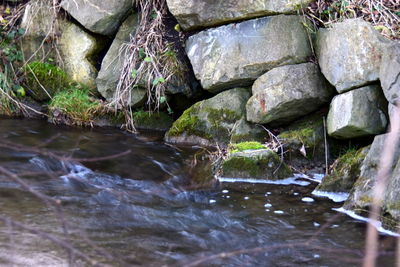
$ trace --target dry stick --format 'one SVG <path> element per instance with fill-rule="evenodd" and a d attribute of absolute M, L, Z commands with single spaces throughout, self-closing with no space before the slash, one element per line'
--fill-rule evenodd
<path fill-rule="evenodd" d="M 327 137 L 326 122 L 325 117 L 323 117 L 323 121 L 324 135 L 324 141 L 325 157 L 325 167 L 326 165 L 325 175 L 328 175 L 328 150 Z"/>
<path fill-rule="evenodd" d="M 393 115 L 391 118 L 391 129 L 385 140 L 380 159 L 376 182 L 373 188 L 373 200 L 367 230 L 366 244 L 365 251 L 365 256 L 363 264 L 364 267 L 375 267 L 378 248 L 378 233 L 376 228 L 381 210 L 381 206 L 383 202 L 383 198 L 391 170 L 395 152 L 398 146 L 400 130 L 400 109 L 397 102 L 397 104 L 394 109 Z"/>
<path fill-rule="evenodd" d="M 257 124 L 259 126 L 263 128 L 269 135 L 273 140 L 274 138 L 279 145 L 280 151 L 280 163 L 276 170 L 274 170 L 273 174 L 275 174 L 279 169 L 284 161 L 284 157 L 283 146 L 279 139 L 269 130 L 265 127 L 263 125 Z"/>

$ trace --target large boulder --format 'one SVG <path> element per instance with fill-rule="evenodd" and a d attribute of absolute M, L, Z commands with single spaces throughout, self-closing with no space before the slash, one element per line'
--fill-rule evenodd
<path fill-rule="evenodd" d="M 203 88 L 214 93 L 236 86 L 249 86 L 256 79 L 267 71 L 275 67 L 283 65 L 301 63 L 306 61 L 307 57 L 311 55 L 311 50 L 307 35 L 299 17 L 292 15 L 277 15 L 279 16 L 266 17 L 220 27 L 204 31 L 190 37 L 186 44 L 186 48 L 188 56 L 192 64 L 195 75 L 201 82 Z"/>
<path fill-rule="evenodd" d="M 244 20 L 264 16 L 280 14 L 287 14 L 294 13 L 302 7 L 307 6 L 312 0 L 263 0 L 259 1 L 237 0 L 214 1 L 204 0 L 188 0 L 184 1 L 180 0 L 166 0 L 170 11 L 175 17 L 184 30 L 191 30 L 196 28 L 213 26 L 230 23 L 229 22 Z"/>
<path fill-rule="evenodd" d="M 372 203 L 373 197 L 373 188 L 376 181 L 381 158 L 385 148 L 385 141 L 388 136 L 387 134 L 376 136 L 366 157 L 362 164 L 360 175 L 356 182 L 354 187 L 351 192 L 349 199 L 345 203 L 344 208 L 357 211 L 364 210 L 368 210 L 368 209 Z M 382 219 L 386 218 L 391 219 L 400 220 L 400 158 L 400 146 L 396 146 L 393 155 L 393 162 L 389 163 L 389 173 L 388 182 L 383 199 L 384 199 L 382 208 L 385 215 Z"/>
<path fill-rule="evenodd" d="M 327 131 L 330 136 L 340 139 L 347 139 L 380 134 L 385 131 L 387 124 L 387 103 L 379 86 L 375 85 L 371 85 L 357 89 L 335 96 L 331 103 L 327 119 Z"/>
<path fill-rule="evenodd" d="M 252 88 L 253 95 L 249 100 L 246 106 L 247 116 L 247 120 L 256 123 L 283 123 L 291 121 L 315 110 L 325 103 L 330 101 L 332 94 L 332 90 L 319 70 L 318 66 L 312 63 L 305 63 L 303 64 L 282 66 L 271 70 L 256 80 Z"/>
<path fill-rule="evenodd" d="M 320 67 L 322 72 L 330 83 L 335 86 L 339 93 L 345 92 L 354 88 L 363 86 L 379 79 L 379 71 L 381 62 L 382 54 L 389 41 L 385 39 L 368 23 L 361 19 L 349 19 L 342 22 L 333 24 L 332 28 L 326 29 L 320 29 L 317 34 L 317 41 L 316 50 Z"/>
<path fill-rule="evenodd" d="M 380 73 L 380 79 L 382 88 L 386 98 L 390 103 L 394 104 L 398 101 L 400 101 L 400 43 L 395 43 L 390 46 L 384 51 L 381 64 Z"/>
<path fill-rule="evenodd" d="M 106 1 L 100 0 L 63 0 L 61 3 L 61 7 L 65 10 L 82 25 L 87 29 L 93 32 L 104 35 L 111 35 L 115 33 L 125 17 L 133 8 L 133 0 L 110 0 Z"/>
<path fill-rule="evenodd" d="M 249 123 L 244 117 L 238 121 L 235 125 L 231 132 L 231 136 L 230 143 L 239 143 L 249 141 L 255 141 L 264 142 L 268 134 L 260 125 L 256 125 L 251 123 Z"/>
<path fill-rule="evenodd" d="M 220 176 L 230 178 L 249 178 L 258 179 L 277 180 L 286 178 L 292 175 L 290 168 L 285 164 L 275 152 L 267 148 L 268 149 L 249 150 L 233 153 L 222 163 Z"/>
<path fill-rule="evenodd" d="M 70 22 L 64 22 L 62 35 L 59 41 L 59 45 L 63 58 L 63 64 L 65 70 L 73 80 L 86 85 L 91 88 L 95 88 L 96 86 L 95 80 L 97 75 L 97 70 L 92 60 L 93 55 L 96 55 L 103 48 L 103 44 L 102 40 L 96 38 L 85 31 L 80 27 Z"/>
<path fill-rule="evenodd" d="M 167 133 L 165 138 L 167 142 L 189 144 L 198 144 L 208 146 L 215 146 L 216 143 L 224 145 L 229 144 L 231 133 L 238 121 L 245 116 L 245 105 L 250 96 L 249 90 L 241 88 L 236 88 L 221 93 L 209 99 L 197 103 L 185 111 L 177 121 L 175 121 L 171 128 Z"/>

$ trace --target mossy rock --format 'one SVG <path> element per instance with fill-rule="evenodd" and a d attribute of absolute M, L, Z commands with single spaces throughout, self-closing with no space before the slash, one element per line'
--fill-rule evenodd
<path fill-rule="evenodd" d="M 48 63 L 44 63 L 36 61 L 26 65 L 25 69 L 26 73 L 26 81 L 25 79 L 26 86 L 32 98 L 38 101 L 44 101 L 48 100 L 52 97 L 58 92 L 61 91 L 70 86 L 71 80 L 67 74 L 63 70 L 56 66 Z"/>
<path fill-rule="evenodd" d="M 262 144 L 260 142 L 254 141 L 246 141 L 248 142 L 243 142 L 230 145 L 229 150 L 230 153 L 243 152 L 241 151 L 252 150 L 265 149 L 266 147 Z"/>
<path fill-rule="evenodd" d="M 290 152 L 292 156 L 299 157 L 304 156 L 308 159 L 314 159 L 319 157 L 324 157 L 324 136 L 323 119 L 320 114 L 314 114 L 314 115 L 306 117 L 294 123 L 285 129 L 278 137 L 284 145 L 285 150 Z M 301 149 L 305 149 L 301 154 L 299 153 Z"/>
<path fill-rule="evenodd" d="M 240 152 L 233 153 L 222 163 L 221 172 L 221 176 L 232 178 L 245 178 L 260 179 L 277 180 L 286 178 L 292 175 L 290 168 L 284 163 L 281 160 L 275 152 L 269 149 L 261 149 L 257 150 L 247 150 Z"/>
<path fill-rule="evenodd" d="M 162 131 L 166 131 L 172 126 L 173 122 L 173 120 L 171 116 L 164 112 L 153 112 L 137 111 L 139 112 L 134 112 L 132 118 L 133 116 L 134 123 L 136 128 L 140 130 L 149 130 Z"/>
<path fill-rule="evenodd" d="M 252 123 L 246 121 L 245 118 L 241 118 L 235 125 L 231 133 L 231 136 L 230 143 L 237 143 L 251 141 L 257 141 L 262 142 L 266 141 L 266 140 L 268 133 L 263 128 Z"/>
<path fill-rule="evenodd" d="M 245 105 L 250 96 L 249 90 L 242 88 L 236 88 L 221 93 L 209 99 L 198 102 L 185 111 L 174 123 L 171 128 L 167 133 L 165 138 L 167 142 L 197 144 L 209 146 L 221 145 L 226 146 L 230 142 L 232 131 L 239 120 L 242 119 L 245 113 Z"/>
<path fill-rule="evenodd" d="M 339 157 L 334 163 L 332 167 L 331 173 L 324 178 L 321 183 L 316 187 L 315 191 L 338 192 L 350 192 L 354 184 L 359 177 L 360 176 L 361 166 L 368 152 L 369 147 L 357 149 L 351 149 L 346 153 Z"/>

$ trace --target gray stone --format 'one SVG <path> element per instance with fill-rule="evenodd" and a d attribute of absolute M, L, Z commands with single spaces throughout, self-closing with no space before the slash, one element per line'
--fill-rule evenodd
<path fill-rule="evenodd" d="M 386 153 L 385 141 L 389 134 L 382 135 L 376 136 L 366 157 L 362 164 L 360 175 L 352 190 L 349 198 L 345 203 L 344 208 L 357 211 L 362 210 L 367 210 L 371 205 L 373 197 L 373 187 L 376 181 L 378 173 L 378 169 L 383 153 Z M 389 164 L 389 173 L 388 182 L 383 198 L 383 204 L 382 209 L 390 214 L 389 220 L 393 220 L 393 218 L 398 221 L 400 220 L 400 198 L 399 194 L 400 190 L 400 145 L 394 147 L 393 162 Z M 385 219 L 383 216 L 381 219 Z"/>
<path fill-rule="evenodd" d="M 214 26 L 224 24 L 235 21 L 246 20 L 257 17 L 280 14 L 293 14 L 302 7 L 306 7 L 312 0 L 262 0 L 260 1 L 238 0 L 166 0 L 170 11 L 175 17 L 184 30 L 191 30 L 197 28 Z"/>
<path fill-rule="evenodd" d="M 328 84 L 316 65 L 312 63 L 305 63 L 303 64 L 282 66 L 271 70 L 256 80 L 252 88 L 253 95 L 249 100 L 246 106 L 247 114 L 247 120 L 256 123 L 283 123 L 288 122 L 307 114 L 315 110 L 325 103 L 329 102 L 333 91 Z"/>
<path fill-rule="evenodd" d="M 226 145 L 229 143 L 232 131 L 239 120 L 243 118 L 245 113 L 245 105 L 250 96 L 249 90 L 241 88 L 236 88 L 221 93 L 209 99 L 198 102 L 184 112 L 178 120 L 174 122 L 171 128 L 167 133 L 165 137 L 167 142 L 175 143 L 198 144 L 207 146 Z"/>
<path fill-rule="evenodd" d="M 351 150 L 346 153 L 338 158 L 333 164 L 330 171 L 329 175 L 325 176 L 319 185 L 315 189 L 315 191 L 324 192 L 340 192 L 349 193 L 360 174 L 362 164 L 369 150 L 369 146 L 358 150 Z"/>
<path fill-rule="evenodd" d="M 400 43 L 395 43 L 384 50 L 380 70 L 380 79 L 382 88 L 386 98 L 391 104 L 396 104 L 396 101 L 400 101 Z"/>
<path fill-rule="evenodd" d="M 21 41 L 21 47 L 26 61 L 38 60 L 41 61 L 51 57 L 55 60 L 56 54 L 52 46 L 50 41 L 53 36 L 59 34 L 64 20 L 60 18 L 57 18 L 57 14 L 48 1 L 35 0 L 28 3 L 25 8 L 20 27 L 26 30 Z"/>
<path fill-rule="evenodd" d="M 104 35 L 111 35 L 115 33 L 123 20 L 133 7 L 133 0 L 110 0 L 106 1 L 100 0 L 63 0 L 61 3 L 61 7 L 65 10 L 82 25 L 87 29 L 93 32 Z"/>
<path fill-rule="evenodd" d="M 345 92 L 354 88 L 363 86 L 374 81 L 378 80 L 382 54 L 389 41 L 385 39 L 368 23 L 361 19 L 349 19 L 342 22 L 333 24 L 332 28 L 326 29 L 320 29 L 317 34 L 317 41 L 316 50 L 320 67 L 322 72 L 330 83 L 335 86 L 339 93 Z"/>
<path fill-rule="evenodd" d="M 360 137 L 364 136 L 381 134 L 385 131 L 387 124 L 387 119 L 386 115 L 387 107 L 387 103 L 379 86 L 375 85 L 371 85 L 357 89 L 335 96 L 331 103 L 329 113 L 327 119 L 327 131 L 330 136 L 341 139 L 346 139 Z"/>
<path fill-rule="evenodd" d="M 188 56 L 192 64 L 195 75 L 201 82 L 204 89 L 213 92 L 218 92 L 236 86 L 246 86 L 251 85 L 253 81 L 267 71 L 275 67 L 283 65 L 301 63 L 306 61 L 307 57 L 311 55 L 311 50 L 306 31 L 302 25 L 300 17 L 295 16 L 277 15 L 279 16 L 266 17 L 220 27 L 204 31 L 190 37 L 187 42 L 186 47 Z"/>
<path fill-rule="evenodd" d="M 113 99 L 117 86 L 121 71 L 123 67 L 126 50 L 126 46 L 123 45 L 130 40 L 130 36 L 135 34 L 138 24 L 138 14 L 132 14 L 124 21 L 119 30 L 114 40 L 106 54 L 102 62 L 101 68 L 98 75 L 96 80 L 97 88 L 99 92 L 106 100 L 110 101 Z"/>
<path fill-rule="evenodd" d="M 260 179 L 277 180 L 286 178 L 292 175 L 290 168 L 285 164 L 275 152 L 270 149 L 262 149 L 258 150 L 249 150 L 233 153 L 222 163 L 221 172 L 221 177 L 234 178 L 247 178 Z"/>
<path fill-rule="evenodd" d="M 73 80 L 86 85 L 91 88 L 95 88 L 96 86 L 95 80 L 97 75 L 97 70 L 91 61 L 91 56 L 96 54 L 103 48 L 103 44 L 102 40 L 97 39 L 78 26 L 70 22 L 64 22 L 62 35 L 59 41 L 59 45 L 63 59 L 63 65 L 66 72 Z"/>
<path fill-rule="evenodd" d="M 231 135 L 230 143 L 237 143 L 249 141 L 255 141 L 264 142 L 268 134 L 263 128 L 257 125 L 247 122 L 245 118 L 242 118 L 235 124 L 232 130 Z"/>

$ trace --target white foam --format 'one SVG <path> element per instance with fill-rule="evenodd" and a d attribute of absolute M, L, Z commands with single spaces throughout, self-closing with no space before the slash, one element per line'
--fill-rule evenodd
<path fill-rule="evenodd" d="M 368 218 L 361 216 L 357 214 L 353 211 L 344 209 L 343 207 L 339 208 L 333 208 L 335 211 L 343 213 L 355 219 L 366 222 L 371 224 L 381 233 L 393 236 L 400 237 L 400 234 L 394 232 L 383 228 L 381 222 L 377 221 L 374 222 L 372 221 Z"/>
<path fill-rule="evenodd" d="M 225 194 L 229 192 L 229 190 L 222 190 L 222 193 Z"/>
<path fill-rule="evenodd" d="M 212 199 L 210 199 L 209 202 L 211 204 L 216 203 L 216 200 Z"/>
<path fill-rule="evenodd" d="M 284 214 L 284 211 L 280 210 L 275 210 L 274 213 L 277 214 Z"/>
<path fill-rule="evenodd" d="M 345 192 L 331 192 L 315 190 L 311 194 L 320 197 L 326 197 L 330 199 L 335 202 L 343 202 L 347 200 L 349 196 L 349 194 Z"/>
<path fill-rule="evenodd" d="M 243 200 L 249 200 L 249 197 L 247 196 L 243 198 L 245 199 Z"/>
<path fill-rule="evenodd" d="M 268 203 L 264 205 L 265 208 L 269 208 L 272 207 L 272 204 Z"/>
<path fill-rule="evenodd" d="M 306 202 L 310 203 L 316 201 L 312 198 L 308 197 L 303 197 L 301 200 L 304 202 Z"/>
<path fill-rule="evenodd" d="M 218 177 L 219 182 L 232 183 L 244 183 L 265 184 L 286 185 L 291 185 L 291 184 L 303 186 L 307 186 L 311 183 L 310 182 L 304 181 L 298 181 L 296 177 L 290 177 L 285 179 L 279 180 L 256 179 L 252 178 L 234 178 L 222 177 Z"/>
<path fill-rule="evenodd" d="M 314 227 L 319 227 L 321 225 L 319 223 L 315 222 L 313 222 Z"/>

